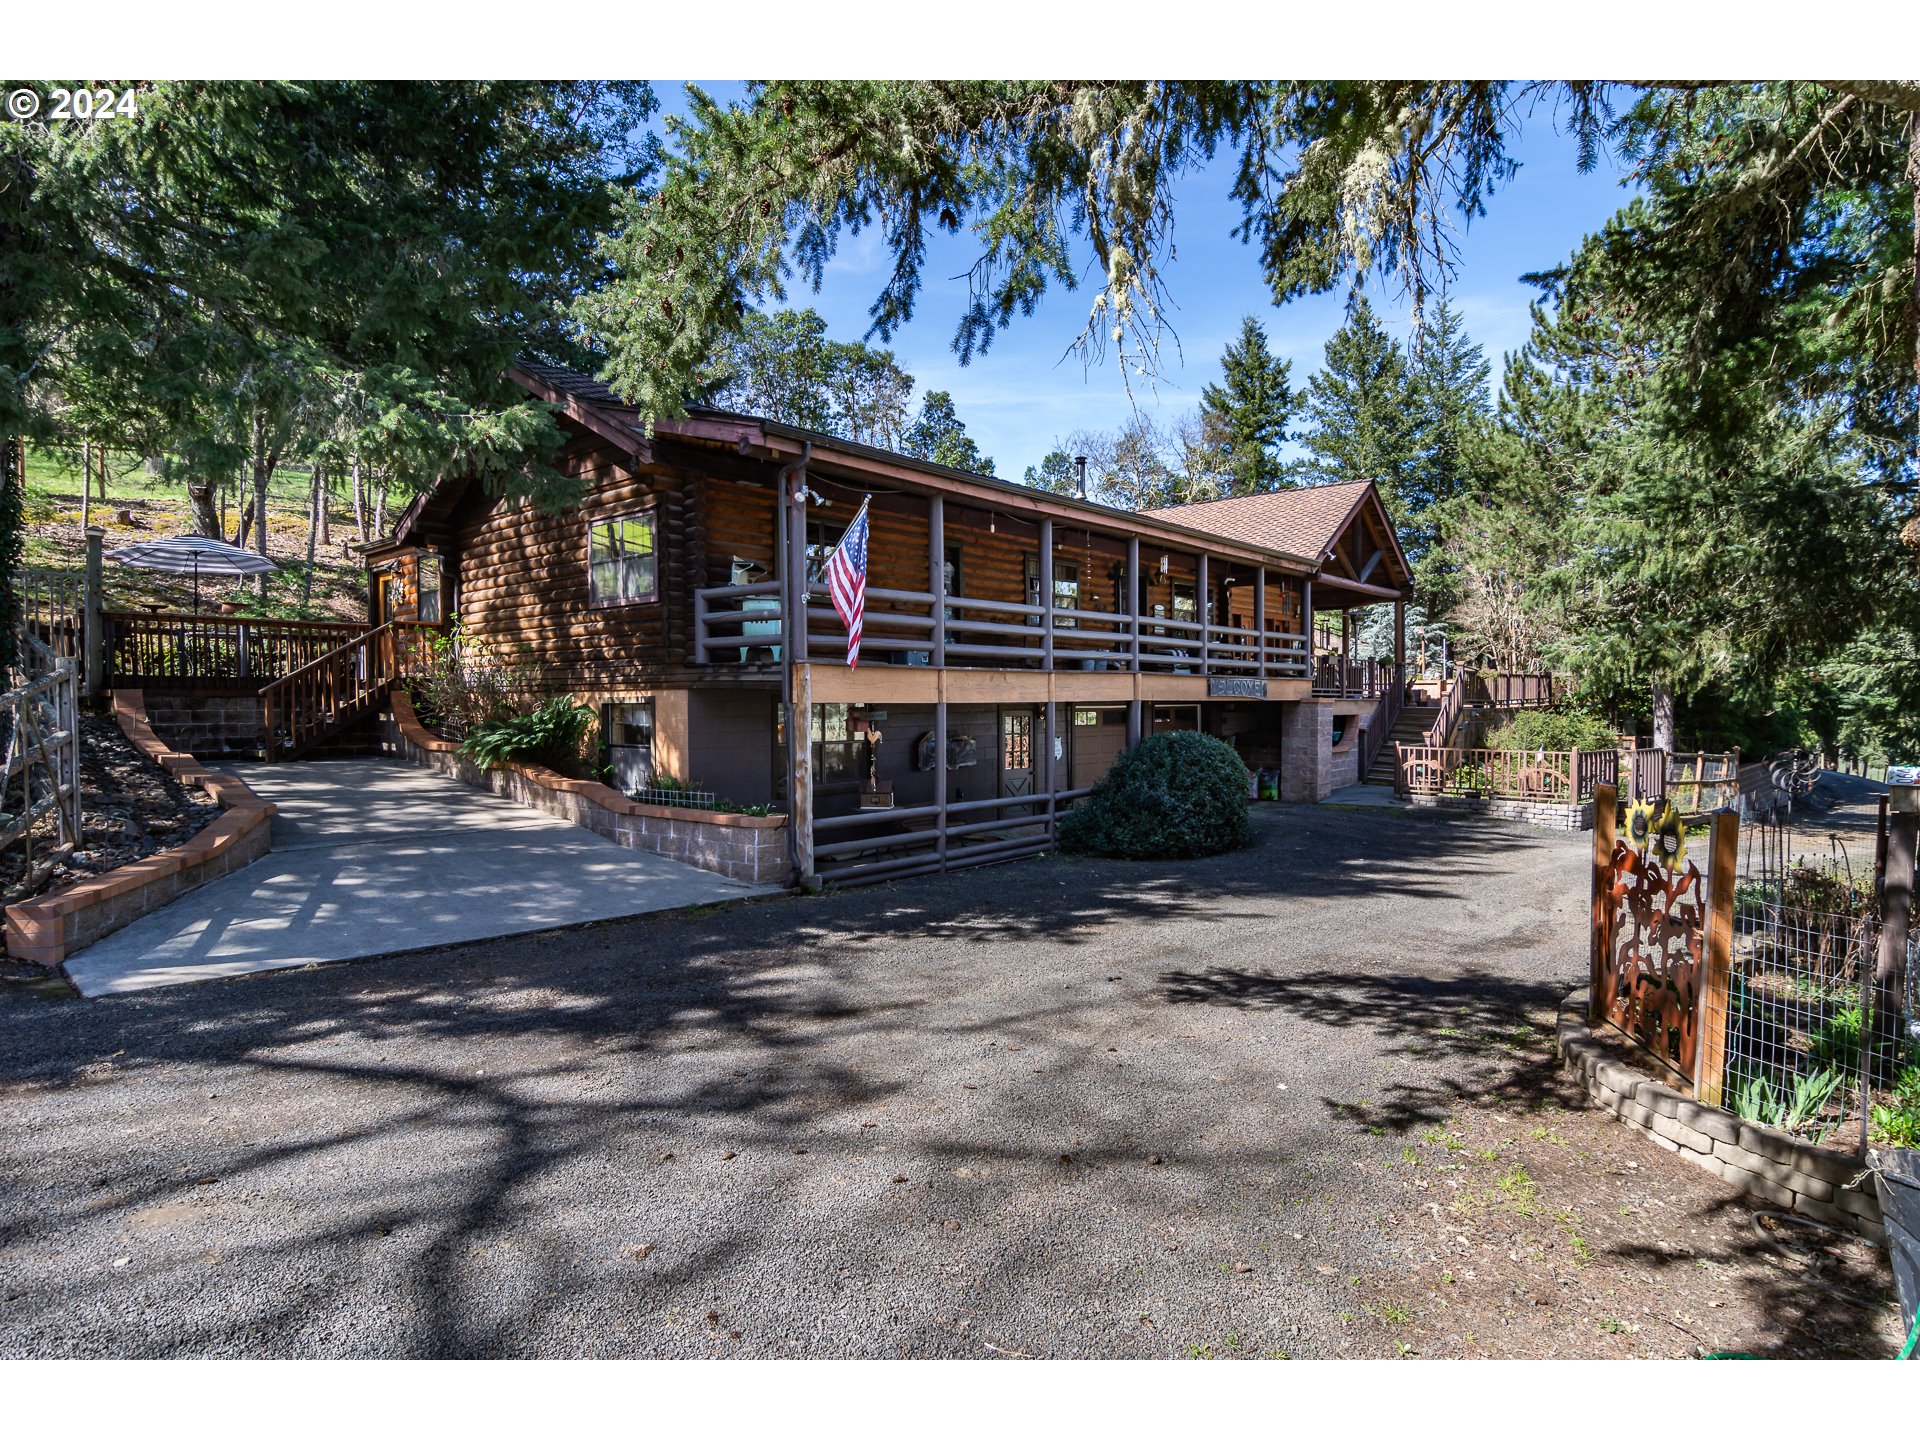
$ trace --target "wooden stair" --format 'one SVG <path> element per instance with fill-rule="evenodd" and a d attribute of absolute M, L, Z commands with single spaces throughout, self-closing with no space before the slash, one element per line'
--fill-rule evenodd
<path fill-rule="evenodd" d="M 433 628 L 390 621 L 359 636 L 263 688 L 261 695 L 265 736 L 264 758 L 270 762 L 293 759 L 367 715 L 385 700 L 395 680 L 416 672 L 428 653 L 421 634 Z"/>
<path fill-rule="evenodd" d="M 1386 743 L 1382 746 L 1372 766 L 1363 778 L 1365 783 L 1392 786 L 1395 782 L 1397 760 L 1396 743 L 1417 744 L 1424 743 L 1428 732 L 1440 713 L 1439 705 L 1409 705 L 1404 707 L 1396 718 Z"/>

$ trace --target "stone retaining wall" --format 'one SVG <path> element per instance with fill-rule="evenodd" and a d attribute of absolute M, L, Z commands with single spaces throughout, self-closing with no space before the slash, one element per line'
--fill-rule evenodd
<path fill-rule="evenodd" d="M 1538 827 L 1569 831 L 1591 830 L 1593 824 L 1593 801 L 1589 800 L 1573 805 L 1500 798 L 1476 798 L 1460 796 L 1414 794 L 1408 797 L 1412 805 L 1418 807 L 1454 809 L 1518 820 Z"/>
<path fill-rule="evenodd" d="M 761 885 L 786 885 L 790 875 L 785 816 L 754 816 L 701 811 L 639 803 L 602 783 L 572 779 L 543 767 L 516 762 L 486 770 L 459 753 L 458 744 L 437 737 L 422 726 L 408 696 L 396 691 L 390 698 L 395 750 L 402 758 L 586 828 L 627 847 L 648 851 L 732 878 Z"/>
<path fill-rule="evenodd" d="M 1755 1198 L 1781 1210 L 1885 1244 L 1885 1232 L 1872 1177 L 1847 1188 L 1867 1171 L 1856 1159 L 1744 1121 L 1730 1111 L 1702 1103 L 1632 1068 L 1623 1058 L 1621 1048 L 1595 1037 L 1587 1022 L 1588 990 L 1580 989 L 1565 998 L 1558 1019 L 1558 1049 L 1567 1071 L 1578 1076 L 1594 1102 L 1663 1148 L 1681 1156 Z"/>
<path fill-rule="evenodd" d="M 182 844 L 48 894 L 6 907 L 6 949 L 11 957 L 52 967 L 96 941 L 193 890 L 265 856 L 270 851 L 271 819 L 277 807 L 259 797 L 237 778 L 207 770 L 192 754 L 170 748 L 153 732 L 140 691 L 113 691 L 114 716 L 131 744 L 184 785 L 198 785 L 221 804 L 223 813 Z"/>

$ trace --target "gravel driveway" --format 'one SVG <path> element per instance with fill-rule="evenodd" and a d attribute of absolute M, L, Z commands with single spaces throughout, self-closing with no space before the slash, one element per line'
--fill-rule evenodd
<path fill-rule="evenodd" d="M 1393 1354 L 1390 1336 L 1356 1322 L 1358 1277 L 1407 1273 L 1410 1186 L 1393 1168 L 1414 1129 L 1519 1086 L 1509 1042 L 1538 1043 L 1561 996 L 1583 978 L 1587 840 L 1463 818 L 1262 806 L 1257 848 L 1219 860 L 1162 866 L 1050 859 L 842 894 L 670 914 L 358 964 L 98 1001 L 0 996 L 0 1087 L 8 1123 L 0 1187 L 0 1355 L 1111 1356 Z"/>

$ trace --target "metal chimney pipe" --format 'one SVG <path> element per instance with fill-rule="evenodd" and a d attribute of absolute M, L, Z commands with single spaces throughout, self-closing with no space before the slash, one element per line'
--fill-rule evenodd
<path fill-rule="evenodd" d="M 1083 500 L 1087 498 L 1086 472 L 1087 462 L 1087 457 L 1083 455 L 1075 457 L 1074 462 L 1077 473 L 1078 496 Z"/>

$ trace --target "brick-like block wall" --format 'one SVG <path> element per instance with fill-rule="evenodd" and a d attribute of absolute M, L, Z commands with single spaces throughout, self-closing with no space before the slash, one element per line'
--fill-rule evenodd
<path fill-rule="evenodd" d="M 1885 1244 L 1884 1222 L 1872 1178 L 1859 1160 L 1744 1121 L 1728 1110 L 1703 1103 L 1630 1067 L 1613 1046 L 1596 1039 L 1586 1019 L 1590 992 L 1581 988 L 1563 1000 L 1558 1019 L 1558 1049 L 1566 1070 L 1579 1078 L 1591 1100 L 1662 1148 L 1679 1155 L 1753 1197 L 1787 1212 Z"/>
<path fill-rule="evenodd" d="M 1452 809 L 1516 820 L 1538 827 L 1572 832 L 1592 829 L 1594 803 L 1590 800 L 1575 805 L 1499 798 L 1478 798 L 1459 796 L 1412 795 L 1407 798 L 1416 807 Z"/>
<path fill-rule="evenodd" d="M 1300 803 L 1316 803 L 1326 798 L 1334 788 L 1331 759 L 1333 710 L 1331 701 L 1307 699 L 1286 705 L 1282 725 L 1281 800 Z"/>
<path fill-rule="evenodd" d="M 179 846 L 69 885 L 48 895 L 6 907 L 6 948 L 12 958 L 52 967 L 96 941 L 187 893 L 253 862 L 270 852 L 272 806 L 237 778 L 210 771 L 191 754 L 170 747 L 154 733 L 139 691 L 118 690 L 112 694 L 116 720 L 130 743 L 184 784 L 197 785 L 219 801 L 224 813 Z"/>
<path fill-rule="evenodd" d="M 166 737 L 169 744 L 202 759 L 256 757 L 261 753 L 264 730 L 264 712 L 259 698 L 251 695 L 155 694 L 142 696 L 146 716 L 153 729 Z"/>
<path fill-rule="evenodd" d="M 402 758 L 591 830 L 629 848 L 642 849 L 734 879 L 762 885 L 786 885 L 789 875 L 785 816 L 753 816 L 696 811 L 639 803 L 601 783 L 573 779 L 539 766 L 516 763 L 484 770 L 459 752 L 457 744 L 435 736 L 421 725 L 408 695 L 396 692 L 390 699 L 395 749 Z"/>

